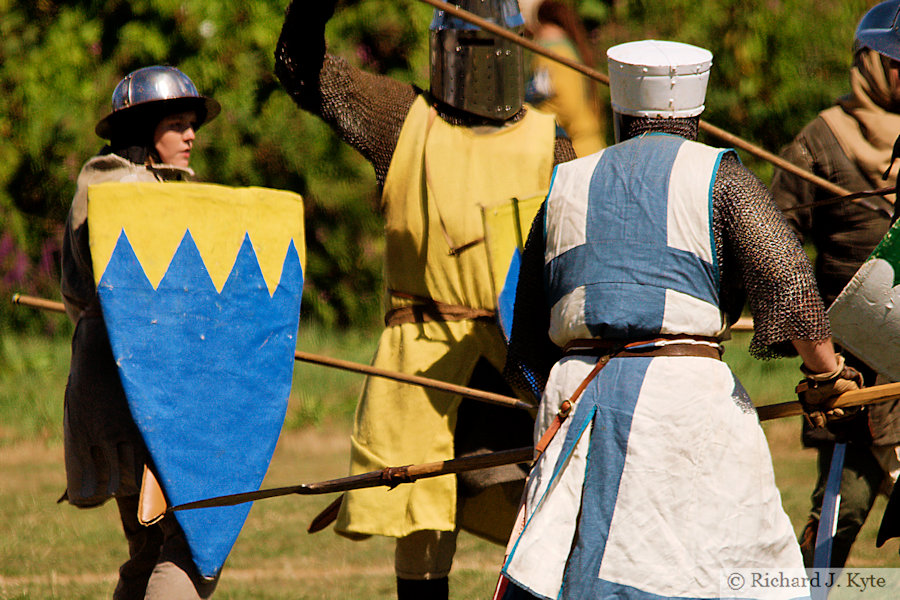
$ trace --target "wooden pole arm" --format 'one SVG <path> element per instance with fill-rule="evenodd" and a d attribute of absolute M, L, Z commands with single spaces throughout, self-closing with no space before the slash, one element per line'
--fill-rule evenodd
<path fill-rule="evenodd" d="M 169 512 L 190 509 L 229 506 L 267 498 L 294 494 L 305 495 L 314 495 L 383 486 L 394 487 L 402 483 L 412 483 L 416 480 L 517 463 L 530 463 L 533 458 L 533 447 L 524 447 L 449 460 L 398 467 L 390 467 L 357 475 L 307 484 L 240 493 L 212 498 L 186 503 L 169 508 Z"/>
<path fill-rule="evenodd" d="M 458 394 L 469 398 L 509 407 L 530 410 L 535 409 L 533 405 L 515 398 L 448 383 L 429 378 L 390 371 L 362 364 L 300 351 L 295 351 L 296 360 L 394 380 L 450 393 Z M 857 406 L 900 399 L 900 383 L 889 383 L 844 393 L 825 409 Z M 757 406 L 757 412 L 761 421 L 799 415 L 804 413 L 798 400 L 776 404 Z M 58 312 L 66 312 L 62 303 L 26 295 L 14 294 L 12 303 Z"/>
<path fill-rule="evenodd" d="M 610 81 L 608 75 L 553 52 L 513 32 L 449 3 L 438 0 L 419 0 L 426 4 L 475 25 L 492 34 L 517 44 L 535 53 L 571 68 L 590 78 L 609 86 Z M 837 196 L 843 196 L 851 194 L 848 190 L 795 165 L 756 145 L 707 122 L 700 120 L 699 127 L 706 132 L 733 146 L 743 150 L 782 169 L 806 180 Z"/>
<path fill-rule="evenodd" d="M 420 376 L 391 371 L 353 362 L 300 351 L 295 351 L 296 360 L 383 378 L 459 395 L 469 398 L 497 405 L 526 410 L 534 410 L 536 406 L 513 397 L 484 391 Z"/>
<path fill-rule="evenodd" d="M 832 402 L 822 406 L 822 410 L 829 410 L 833 408 L 845 408 L 885 402 L 900 399 L 900 383 L 888 383 L 846 392 L 835 398 Z M 797 401 L 758 406 L 756 409 L 761 421 L 793 416 L 803 414 L 802 405 Z"/>
<path fill-rule="evenodd" d="M 294 355 L 295 360 L 393 380 L 453 394 L 457 394 L 468 398 L 497 405 L 524 410 L 535 410 L 535 406 L 517 398 L 494 393 L 420 376 L 386 370 L 363 364 L 297 350 Z M 12 299 L 14 304 L 31 307 L 54 312 L 66 312 L 63 303 L 26 295 L 15 294 Z"/>
<path fill-rule="evenodd" d="M 12 303 L 18 305 L 27 306 L 44 310 L 51 312 L 65 313 L 65 307 L 62 302 L 54 301 L 47 299 L 15 293 L 12 297 Z"/>

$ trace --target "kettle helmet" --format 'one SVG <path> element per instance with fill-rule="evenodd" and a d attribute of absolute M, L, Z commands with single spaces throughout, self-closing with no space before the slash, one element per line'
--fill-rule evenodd
<path fill-rule="evenodd" d="M 216 117 L 222 108 L 216 100 L 200 95 L 191 79 L 177 68 L 169 66 L 150 66 L 133 71 L 124 77 L 117 85 L 112 94 L 112 112 L 99 121 L 95 129 L 97 136 L 106 139 L 111 139 L 116 129 L 131 122 L 135 119 L 149 114 L 162 108 L 171 108 L 171 112 L 195 111 L 197 115 L 196 128 Z"/>

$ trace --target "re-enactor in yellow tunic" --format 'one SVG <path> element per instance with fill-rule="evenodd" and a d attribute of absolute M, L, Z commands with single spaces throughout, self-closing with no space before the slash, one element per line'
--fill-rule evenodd
<path fill-rule="evenodd" d="M 383 194 L 380 207 L 386 219 L 386 325 L 374 361 L 374 366 L 511 395 L 500 374 L 507 351 L 493 312 L 495 308 L 480 208 L 547 192 L 554 164 L 576 158 L 570 140 L 556 128 L 553 117 L 526 106 L 495 120 L 455 107 L 408 83 L 364 71 L 327 52 L 323 33 L 334 8 L 334 0 L 290 4 L 275 54 L 275 70 L 282 85 L 300 107 L 320 117 L 371 163 Z M 348 493 L 342 501 L 336 531 L 350 537 L 383 535 L 397 537 L 395 561 L 398 598 L 447 597 L 447 576 L 452 563 L 458 526 L 505 544 L 523 486 L 525 471 L 516 465 L 427 480 L 389 490 L 368 490 Z M 372 377 L 366 383 L 358 407 L 352 439 L 351 471 L 357 473 L 393 466 L 448 459 L 469 454 L 530 444 L 533 421 L 529 413 Z"/>
<path fill-rule="evenodd" d="M 496 307 L 483 243 L 477 243 L 451 255 L 451 243 L 458 248 L 483 238 L 481 209 L 512 197 L 528 197 L 548 187 L 553 164 L 554 121 L 551 116 L 530 109 L 520 122 L 503 127 L 474 129 L 450 125 L 438 117 L 420 95 L 413 104 L 402 129 L 385 182 L 382 203 L 386 219 L 386 309 L 410 304 L 408 297 L 430 298 L 441 303 L 493 311 Z M 357 409 L 351 457 L 352 474 L 401 465 L 454 458 L 454 430 L 461 397 L 379 378 L 368 378 Z M 493 320 L 472 319 L 457 321 L 406 323 L 387 327 L 381 336 L 373 366 L 418 375 L 467 386 L 479 358 L 486 358 L 498 371 L 502 371 L 506 349 L 501 332 Z M 347 494 L 336 526 L 341 532 L 402 537 L 418 530 L 453 530 L 456 526 L 456 477 L 439 477 L 392 489 L 362 489 Z"/>
<path fill-rule="evenodd" d="M 564 128 L 571 140 L 577 155 L 583 157 L 602 149 L 605 144 L 605 131 L 597 99 L 591 92 L 592 81 L 580 73 L 561 63 L 534 53 L 531 59 L 532 78 L 529 82 L 527 100 L 535 105 L 539 110 L 554 114 L 560 126 Z M 538 39 L 542 47 L 571 60 L 580 61 L 578 54 L 571 42 L 564 38 Z"/>

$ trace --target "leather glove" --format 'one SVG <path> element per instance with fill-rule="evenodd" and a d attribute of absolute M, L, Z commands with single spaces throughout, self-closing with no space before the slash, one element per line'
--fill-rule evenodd
<path fill-rule="evenodd" d="M 801 371 L 807 376 L 797 386 L 795 391 L 803 408 L 805 417 L 813 427 L 823 427 L 832 422 L 841 421 L 852 418 L 860 411 L 860 407 L 827 409 L 827 405 L 834 399 L 845 392 L 851 391 L 863 387 L 863 379 L 861 374 L 855 369 L 845 364 L 844 356 L 837 354 L 838 366 L 834 371 L 826 373 L 814 373 L 801 364 Z"/>

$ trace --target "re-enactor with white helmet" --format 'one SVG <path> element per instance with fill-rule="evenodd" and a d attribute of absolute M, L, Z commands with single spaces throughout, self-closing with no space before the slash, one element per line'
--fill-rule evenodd
<path fill-rule="evenodd" d="M 293 2 L 288 9 L 276 52 L 276 74 L 298 105 L 321 118 L 372 163 L 381 192 L 379 207 L 385 216 L 385 327 L 373 362 L 377 367 L 510 394 L 499 373 L 505 358 L 505 341 L 493 315 L 496 308 L 484 246 L 481 207 L 545 192 L 549 185 L 553 164 L 575 157 L 570 141 L 557 133 L 553 117 L 523 106 L 524 80 L 522 50 L 441 11 L 435 11 L 430 30 L 431 78 L 429 90 L 365 72 L 326 51 L 324 30 L 337 2 L 328 0 L 317 2 Z M 516 465 L 465 476 L 436 478 L 389 490 L 355 490 L 343 498 L 335 529 L 348 537 L 383 535 L 397 538 L 395 564 L 398 598 L 446 598 L 457 530 L 461 527 L 503 544 L 511 526 L 526 472 Z M 488 405 L 379 378 L 368 379 L 356 411 L 351 450 L 351 472 L 355 474 L 389 466 L 443 460 L 476 452 L 528 445 L 533 421 L 526 412 Z M 454 3 L 508 29 L 518 31 L 523 23 L 515 0 L 459 0 Z"/>
<path fill-rule="evenodd" d="M 506 375 L 513 381 L 530 376 L 544 385 L 534 439 L 540 455 L 531 472 L 497 596 L 504 598 L 797 598 L 809 595 L 805 583 L 794 589 L 729 588 L 728 575 L 740 569 L 776 569 L 804 576 L 800 551 L 776 487 L 768 447 L 749 396 L 721 358 L 722 344 L 747 299 L 757 327 L 749 349 L 760 359 L 800 353 L 808 376 L 821 382 L 809 404 L 857 386 L 854 374 L 833 351 L 828 323 L 809 263 L 761 181 L 741 164 L 735 152 L 695 142 L 713 57 L 707 50 L 678 42 L 650 40 L 617 45 L 607 51 L 617 145 L 557 167 L 551 189 L 532 227 L 523 257 Z"/>
<path fill-rule="evenodd" d="M 190 78 L 175 67 L 153 66 L 135 70 L 119 82 L 112 95 L 112 111 L 95 126 L 97 135 L 110 141 L 98 154 L 86 162 L 78 176 L 76 190 L 68 216 L 63 243 L 61 290 L 67 313 L 75 323 L 70 371 L 65 394 L 64 437 L 67 489 L 63 499 L 80 508 L 99 506 L 112 497 L 116 500 L 129 550 L 129 559 L 119 568 L 119 579 L 113 596 L 116 600 L 209 598 L 218 580 L 200 578 L 181 530 L 171 514 L 150 527 L 138 522 L 138 504 L 143 468 L 151 459 L 131 416 L 110 346 L 93 276 L 87 217 L 87 189 L 91 185 L 107 182 L 183 181 L 194 177 L 189 165 L 197 129 L 220 113 L 218 101 L 200 95 Z"/>

